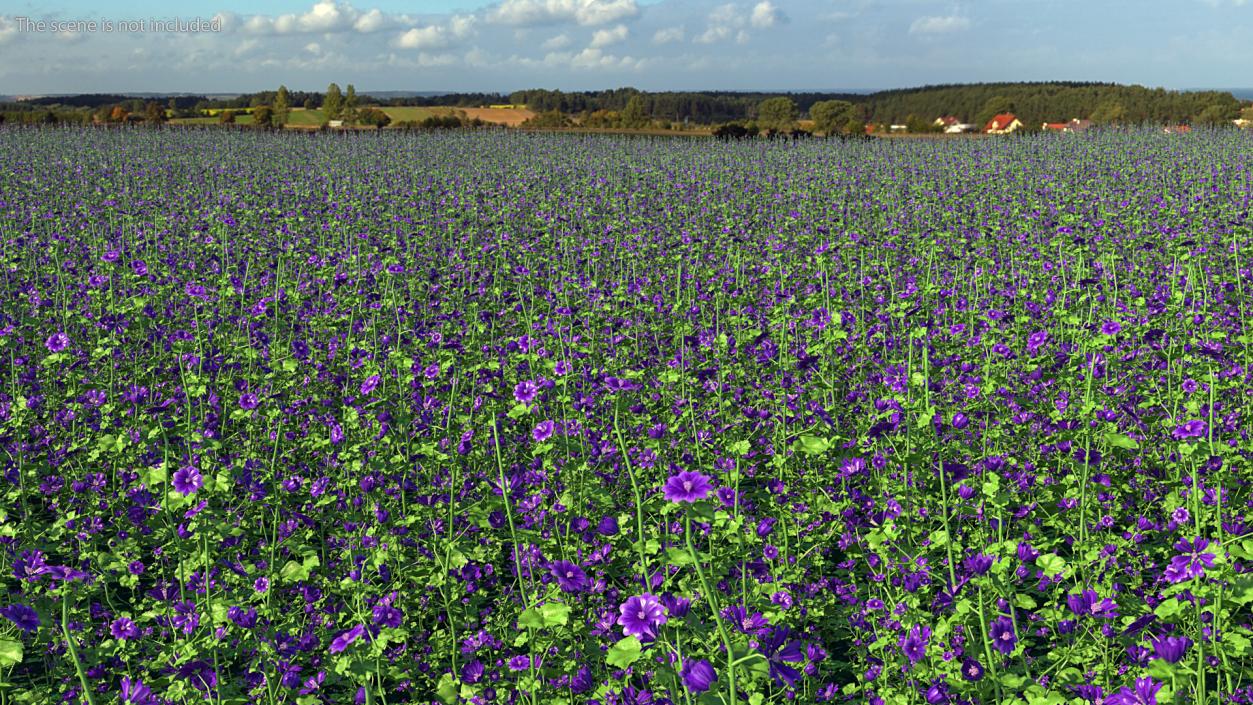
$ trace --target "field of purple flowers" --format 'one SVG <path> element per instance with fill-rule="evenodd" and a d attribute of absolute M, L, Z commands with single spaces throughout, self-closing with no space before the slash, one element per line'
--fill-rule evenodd
<path fill-rule="evenodd" d="M 996 140 L 744 143 L 518 134 L 277 135 L 213 131 L 0 130 L 0 493 L 0 703 L 442 703 L 752 705 L 783 702 L 1100 704 L 1253 703 L 1253 441 L 1253 276 L 1253 137 L 1233 132 L 1123 133 Z"/>

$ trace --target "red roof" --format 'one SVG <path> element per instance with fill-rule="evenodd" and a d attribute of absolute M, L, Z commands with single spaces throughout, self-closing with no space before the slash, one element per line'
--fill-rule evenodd
<path fill-rule="evenodd" d="M 949 126 L 959 124 L 959 120 L 954 116 L 943 116 L 937 119 L 944 125 Z"/>
<path fill-rule="evenodd" d="M 1044 123 L 1044 129 L 1051 130 L 1062 131 L 1068 129 L 1072 123 Z"/>
<path fill-rule="evenodd" d="M 1011 113 L 997 114 L 984 126 L 984 131 L 1004 129 L 1011 124 L 1017 119 L 1015 115 Z"/>

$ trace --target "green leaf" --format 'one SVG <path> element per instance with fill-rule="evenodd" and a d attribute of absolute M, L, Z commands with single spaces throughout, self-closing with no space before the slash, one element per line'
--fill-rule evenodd
<path fill-rule="evenodd" d="M 165 462 L 162 462 L 161 464 L 148 468 L 145 479 L 145 483 L 149 488 L 153 488 L 167 481 L 168 476 Z"/>
<path fill-rule="evenodd" d="M 608 665 L 618 668 L 625 668 L 639 659 L 642 651 L 642 644 L 636 636 L 628 636 L 618 641 L 608 652 L 606 658 Z"/>
<path fill-rule="evenodd" d="M 800 436 L 799 442 L 801 451 L 809 455 L 820 455 L 826 452 L 831 446 L 830 440 L 825 438 L 811 435 Z"/>
<path fill-rule="evenodd" d="M 1033 598 L 1025 594 L 1019 593 L 1014 595 L 1013 603 L 1021 609 L 1030 610 L 1037 607 L 1037 603 Z"/>
<path fill-rule="evenodd" d="M 310 572 L 309 568 L 294 560 L 290 560 L 281 568 L 280 577 L 287 582 L 293 582 L 307 580 L 310 576 Z"/>
<path fill-rule="evenodd" d="M 1147 673 L 1151 676 L 1160 680 L 1168 680 L 1174 675 L 1175 667 L 1171 664 L 1162 659 L 1154 659 L 1150 664 Z"/>
<path fill-rule="evenodd" d="M 667 549 L 667 560 L 670 565 L 677 566 L 686 566 L 692 563 L 691 555 L 685 550 L 672 547 Z"/>
<path fill-rule="evenodd" d="M 544 626 L 563 626 L 568 623 L 571 610 L 570 606 L 557 602 L 544 603 L 539 609 L 543 620 Z"/>
<path fill-rule="evenodd" d="M 1125 434 L 1117 433 L 1105 433 L 1105 439 L 1108 445 L 1122 448 L 1130 450 L 1134 450 L 1139 448 L 1139 443 Z"/>
<path fill-rule="evenodd" d="M 23 646 L 20 641 L 9 639 L 0 639 L 0 667 L 8 667 L 20 663 L 23 659 Z"/>
<path fill-rule="evenodd" d="M 534 607 L 528 608 L 520 615 L 518 622 L 520 626 L 529 628 L 538 629 L 555 626 L 562 626 L 568 623 L 570 611 L 570 606 L 556 602 L 550 602 Z"/>
<path fill-rule="evenodd" d="M 1065 571 L 1067 566 L 1065 560 L 1055 554 L 1052 553 L 1039 556 L 1036 560 L 1036 564 L 1045 575 L 1050 577 L 1061 574 Z"/>
<path fill-rule="evenodd" d="M 1168 619 L 1179 612 L 1182 608 L 1182 604 L 1177 599 L 1167 599 L 1158 605 L 1153 613 L 1160 619 Z"/>
<path fill-rule="evenodd" d="M 543 618 L 537 607 L 531 607 L 523 611 L 517 620 L 520 627 L 535 629 L 539 629 L 543 627 Z"/>
<path fill-rule="evenodd" d="M 436 694 L 439 700 L 447 705 L 452 705 L 457 702 L 459 690 L 459 684 L 451 673 L 444 673 L 440 679 L 436 690 Z"/>

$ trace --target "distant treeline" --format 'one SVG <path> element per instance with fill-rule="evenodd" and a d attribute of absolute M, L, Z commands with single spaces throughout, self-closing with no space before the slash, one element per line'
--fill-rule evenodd
<path fill-rule="evenodd" d="M 642 106 L 645 119 L 703 124 L 757 120 L 759 106 L 770 97 L 787 96 L 804 116 L 816 102 L 844 101 L 852 105 L 848 118 L 878 124 L 927 123 L 940 116 L 954 116 L 963 122 L 981 124 L 997 112 L 1012 112 L 1030 129 L 1038 129 L 1042 122 L 1062 122 L 1073 118 L 1092 119 L 1100 123 L 1159 123 L 1218 122 L 1238 116 L 1241 103 L 1230 92 L 1212 91 L 1185 92 L 1108 83 L 1060 82 L 1021 82 L 925 86 L 866 94 L 813 92 L 783 93 L 715 91 L 675 92 L 646 92 L 631 88 L 575 92 L 541 89 L 522 90 L 509 94 L 474 92 L 376 99 L 364 94 L 357 99 L 360 105 L 436 107 L 441 106 L 468 107 L 505 104 L 524 105 L 537 113 L 558 113 L 586 118 L 600 112 L 621 113 L 636 96 L 632 110 Z M 88 122 L 93 110 L 118 104 L 131 114 L 142 112 L 153 99 L 104 94 L 42 97 L 15 103 L 0 104 L 0 119 L 10 122 Z M 190 95 L 161 98 L 156 101 L 174 117 L 193 116 L 207 110 L 251 108 L 275 103 L 276 91 L 261 91 L 224 99 Z M 288 104 L 293 107 L 319 108 L 327 97 L 321 92 L 289 91 Z"/>
<path fill-rule="evenodd" d="M 931 86 L 911 89 L 884 91 L 850 101 L 861 106 L 869 122 L 904 123 L 911 114 L 931 120 L 940 116 L 954 116 L 965 122 L 975 122 L 986 117 L 985 110 L 990 104 L 1005 108 L 1005 112 L 1013 112 L 1025 125 L 1039 127 L 1041 123 L 1094 118 L 1099 122 L 1144 123 L 1181 123 L 1195 120 L 1208 110 L 1235 118 L 1241 104 L 1230 92 L 1210 91 L 1185 92 L 1105 83 L 1052 82 L 1048 83 L 999 83 Z"/>
<path fill-rule="evenodd" d="M 724 122 L 754 118 L 759 104 L 764 100 L 781 95 L 789 96 L 804 113 L 815 103 L 828 100 L 842 100 L 854 103 L 862 102 L 869 96 L 858 94 L 807 92 L 803 93 L 774 93 L 707 91 L 697 92 L 643 92 L 630 88 L 588 92 L 568 92 L 539 89 L 519 91 L 511 94 L 507 102 L 524 105 L 536 112 L 558 111 L 569 114 L 624 110 L 632 96 L 641 95 L 645 111 L 651 118 L 675 121 L 689 120 L 700 123 Z"/>

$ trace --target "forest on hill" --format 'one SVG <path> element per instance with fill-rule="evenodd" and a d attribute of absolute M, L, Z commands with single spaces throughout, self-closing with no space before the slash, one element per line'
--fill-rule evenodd
<path fill-rule="evenodd" d="M 932 86 L 879 92 L 853 103 L 861 107 L 868 121 L 902 123 L 912 114 L 929 120 L 942 115 L 951 115 L 963 121 L 981 124 L 998 112 L 1013 112 L 1025 125 L 1038 127 L 1042 122 L 1061 122 L 1076 118 L 1108 123 L 1172 123 L 1203 122 L 1234 119 L 1239 113 L 1241 103 L 1230 92 L 1210 91 L 1185 92 L 1131 85 L 1084 83 L 999 83 Z"/>
<path fill-rule="evenodd" d="M 941 116 L 952 116 L 963 122 L 983 125 L 993 114 L 1013 112 L 1028 129 L 1038 129 L 1043 122 L 1061 122 L 1077 118 L 1107 124 L 1220 124 L 1239 117 L 1242 103 L 1228 91 L 1180 91 L 1110 83 L 1060 82 L 1014 82 L 941 85 L 889 90 L 866 94 L 842 92 L 734 92 L 730 91 L 648 92 L 629 87 L 596 91 L 522 90 L 510 94 L 477 92 L 383 97 L 359 96 L 359 104 L 393 107 L 524 105 L 537 113 L 594 120 L 628 111 L 644 120 L 705 125 L 758 120 L 761 106 L 776 97 L 788 97 L 801 117 L 814 117 L 809 110 L 817 104 L 841 105 L 840 123 L 925 124 Z M 115 104 L 132 114 L 140 114 L 155 101 L 112 93 L 68 96 L 51 96 L 0 104 L 0 122 L 23 123 L 90 122 L 94 114 Z M 221 98 L 185 94 L 158 101 L 174 117 L 191 117 L 225 109 L 250 108 L 274 103 L 277 94 L 272 90 Z M 289 91 L 289 105 L 314 109 L 326 101 L 326 94 L 312 91 Z"/>

